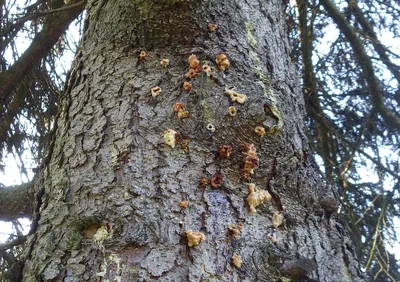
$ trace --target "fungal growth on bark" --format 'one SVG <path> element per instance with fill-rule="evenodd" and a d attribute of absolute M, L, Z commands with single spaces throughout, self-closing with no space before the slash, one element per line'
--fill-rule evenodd
<path fill-rule="evenodd" d="M 243 227 L 242 223 L 239 223 L 236 227 L 236 224 L 232 224 L 234 223 L 230 224 L 229 225 L 228 227 L 229 233 L 235 240 L 238 237 Z"/>
<path fill-rule="evenodd" d="M 214 133 L 215 131 L 215 126 L 213 124 L 209 123 L 209 125 L 208 123 L 206 127 L 207 131 L 209 131 L 210 133 Z"/>
<path fill-rule="evenodd" d="M 249 203 L 250 210 L 252 213 L 256 213 L 256 209 L 255 208 L 261 204 L 268 201 L 272 198 L 268 191 L 260 189 L 260 191 L 253 183 L 249 183 L 251 184 L 248 184 L 249 194 L 247 199 L 248 205 Z"/>
<path fill-rule="evenodd" d="M 228 145 L 221 145 L 219 149 L 219 150 L 218 154 L 220 158 L 230 158 L 230 157 L 232 153 L 232 146 Z"/>
<path fill-rule="evenodd" d="M 217 27 L 217 24 L 215 24 L 209 23 L 208 26 L 209 31 L 213 32 L 216 31 Z"/>
<path fill-rule="evenodd" d="M 211 67 L 209 65 L 205 64 L 202 66 L 203 71 L 205 72 L 208 77 L 210 77 L 212 73 Z"/>
<path fill-rule="evenodd" d="M 190 68 L 195 70 L 199 70 L 200 68 L 200 61 L 198 60 L 196 55 L 192 54 L 193 55 L 190 55 L 188 59 L 189 65 Z"/>
<path fill-rule="evenodd" d="M 188 73 L 185 75 L 189 78 L 193 78 L 197 76 L 198 75 L 198 71 L 197 71 L 194 69 L 189 69 Z"/>
<path fill-rule="evenodd" d="M 162 91 L 160 87 L 158 86 L 151 88 L 151 93 L 152 97 L 158 97 L 156 96 L 160 95 L 161 91 Z"/>
<path fill-rule="evenodd" d="M 236 102 L 242 104 L 247 100 L 247 96 L 244 94 L 239 93 L 233 90 L 235 89 L 230 89 L 226 87 L 225 90 L 225 94 L 229 95 L 232 102 Z"/>
<path fill-rule="evenodd" d="M 217 171 L 212 178 L 211 177 L 210 183 L 213 188 L 218 188 L 222 185 L 223 179 L 222 175 L 221 173 Z"/>
<path fill-rule="evenodd" d="M 184 87 L 185 91 L 190 92 L 191 88 L 192 88 L 192 84 L 188 82 L 185 81 L 183 84 L 183 89 Z"/>
<path fill-rule="evenodd" d="M 175 147 L 177 140 L 178 135 L 179 137 L 179 133 L 171 129 L 168 129 L 164 131 L 164 139 L 165 143 L 173 148 Z"/>
<path fill-rule="evenodd" d="M 277 228 L 282 225 L 283 221 L 283 214 L 278 212 L 274 212 L 272 218 L 272 223 L 275 228 Z"/>
<path fill-rule="evenodd" d="M 167 67 L 169 64 L 169 60 L 164 58 L 164 59 L 161 60 L 160 63 L 163 67 Z"/>
<path fill-rule="evenodd" d="M 192 78 L 196 77 L 201 70 L 200 61 L 198 60 L 196 55 L 193 54 L 189 56 L 188 60 L 190 69 L 186 75 L 188 78 Z"/>
<path fill-rule="evenodd" d="M 181 211 L 187 208 L 187 207 L 189 203 L 189 201 L 187 200 L 183 200 L 185 201 L 180 201 L 179 200 L 178 205 L 181 209 Z"/>
<path fill-rule="evenodd" d="M 189 115 L 189 111 L 185 111 L 184 106 L 184 104 L 179 102 L 177 102 L 176 104 L 175 102 L 174 108 L 174 112 L 177 113 L 178 118 L 180 119 L 187 118 Z"/>
<path fill-rule="evenodd" d="M 236 254 L 234 254 L 232 258 L 232 262 L 235 267 L 240 268 L 243 262 L 240 256 Z"/>
<path fill-rule="evenodd" d="M 206 240 L 206 236 L 203 233 L 190 230 L 187 230 L 186 233 L 188 241 L 188 245 L 189 247 L 193 247 L 198 245 L 202 242 Z"/>
<path fill-rule="evenodd" d="M 24 282 L 38 277 L 44 281 L 112 281 L 273 281 L 280 265 L 297 250 L 317 258 L 343 250 L 351 256 L 346 247 L 334 249 L 326 234 L 340 228 L 326 228 L 326 221 L 312 214 L 315 204 L 299 205 L 301 198 L 322 187 L 308 157 L 309 150 L 302 132 L 303 102 L 295 76 L 296 70 L 287 63 L 289 45 L 285 40 L 284 15 L 280 1 L 224 1 L 223 5 L 215 1 L 84 1 L 91 16 L 70 77 L 60 112 L 53 149 L 36 185 L 45 192 L 38 209 L 40 218 L 36 235 L 28 240 L 33 251 L 27 257 L 29 262 L 24 269 L 30 272 Z M 264 189 L 271 182 L 286 204 L 285 213 L 263 212 L 272 196 Z M 84 236 L 68 227 L 77 220 L 95 217 L 95 223 Z M 279 129 L 283 118 L 287 127 L 283 133 L 269 138 L 258 138 Z M 282 272 L 295 276 L 295 265 L 288 263 L 281 268 Z M 269 253 L 272 247 L 279 254 L 276 261 Z M 312 276 L 326 282 L 328 275 Z M 334 210 L 334 204 L 326 206 L 326 213 Z M 279 211 L 283 210 L 273 193 Z M 288 211 L 297 224 L 291 224 Z M 278 242 L 276 235 L 284 244 L 273 246 Z M 276 103 L 282 111 L 282 118 L 277 110 Z M 274 230 L 269 240 L 265 236 Z M 244 22 L 252 21 L 254 28 Z"/>
<path fill-rule="evenodd" d="M 141 51 L 139 55 L 139 59 L 142 61 L 146 59 L 148 55 L 146 51 Z"/>
<path fill-rule="evenodd" d="M 261 126 L 256 126 L 255 128 L 255 132 L 258 136 L 263 137 L 265 134 L 265 128 Z"/>
<path fill-rule="evenodd" d="M 251 175 L 254 174 L 254 170 L 258 168 L 259 166 L 259 159 L 256 153 L 256 149 L 254 145 L 252 144 L 246 144 L 244 145 L 243 146 L 243 175 L 244 179 L 250 179 Z"/>
<path fill-rule="evenodd" d="M 204 188 L 209 184 L 210 180 L 208 178 L 204 177 L 202 177 L 199 184 L 200 188 Z"/>
<path fill-rule="evenodd" d="M 237 114 L 237 110 L 234 106 L 230 106 L 228 109 L 228 114 L 232 117 L 236 116 Z"/>
<path fill-rule="evenodd" d="M 187 153 L 189 152 L 189 148 L 188 146 L 191 140 L 189 137 L 182 137 L 180 142 L 183 150 L 186 154 Z"/>
<path fill-rule="evenodd" d="M 225 71 L 230 66 L 230 62 L 227 57 L 224 53 L 219 53 L 221 54 L 217 55 L 216 62 L 217 65 L 219 70 L 221 71 Z"/>

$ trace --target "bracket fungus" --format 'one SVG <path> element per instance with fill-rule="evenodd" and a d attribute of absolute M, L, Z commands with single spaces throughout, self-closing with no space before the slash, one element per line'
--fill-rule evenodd
<path fill-rule="evenodd" d="M 252 173 L 253 174 L 255 168 L 256 170 L 259 166 L 259 159 L 256 153 L 256 149 L 254 145 L 252 144 L 245 144 L 243 147 L 243 177 L 246 179 L 250 179 Z"/>
<path fill-rule="evenodd" d="M 162 91 L 162 89 L 158 86 L 151 88 L 151 93 L 152 97 L 157 97 Z"/>
<path fill-rule="evenodd" d="M 233 117 L 237 115 L 237 109 L 233 106 L 231 106 L 228 108 L 228 112 L 231 117 Z"/>
<path fill-rule="evenodd" d="M 213 124 L 209 123 L 209 125 L 208 123 L 206 127 L 207 131 L 208 131 L 212 133 L 215 132 L 215 126 Z"/>
<path fill-rule="evenodd" d="M 258 136 L 263 137 L 265 134 L 265 128 L 261 126 L 256 126 L 254 132 L 255 130 L 255 132 Z"/>
<path fill-rule="evenodd" d="M 197 76 L 198 75 L 198 71 L 197 71 L 193 69 L 189 69 L 188 73 L 185 75 L 189 78 L 193 78 Z"/>
<path fill-rule="evenodd" d="M 193 54 L 189 56 L 188 60 L 190 69 L 186 75 L 188 78 L 192 78 L 196 77 L 201 70 L 200 62 L 197 58 L 196 55 Z"/>
<path fill-rule="evenodd" d="M 265 202 L 271 200 L 271 196 L 268 191 L 264 190 L 258 190 L 255 184 L 250 183 L 249 185 L 248 183 L 249 194 L 247 199 L 248 205 L 249 203 L 250 210 L 252 213 L 256 213 L 256 207 Z"/>
<path fill-rule="evenodd" d="M 188 230 L 185 232 L 188 240 L 188 246 L 191 247 L 199 245 L 202 242 L 206 240 L 206 236 L 203 233 L 190 230 Z"/>
<path fill-rule="evenodd" d="M 177 102 L 176 104 L 175 102 L 174 108 L 174 112 L 176 112 L 179 119 L 181 119 L 185 118 L 189 116 L 189 111 L 185 111 L 184 106 L 184 104 L 179 102 Z"/>
<path fill-rule="evenodd" d="M 217 65 L 219 70 L 221 71 L 225 71 L 230 66 L 230 62 L 227 57 L 224 53 L 219 53 L 221 54 L 217 55 L 216 62 Z"/>
<path fill-rule="evenodd" d="M 232 153 L 232 146 L 228 145 L 221 145 L 219 149 L 219 150 L 218 154 L 220 158 L 230 158 L 230 157 Z"/>
<path fill-rule="evenodd" d="M 167 67 L 169 64 L 169 60 L 164 58 L 164 59 L 161 60 L 160 63 L 163 67 Z"/>
<path fill-rule="evenodd" d="M 192 54 L 193 55 L 190 55 L 188 59 L 189 65 L 191 69 L 198 70 L 200 67 L 200 61 L 198 60 L 196 55 Z"/>
<path fill-rule="evenodd" d="M 185 81 L 183 84 L 183 89 L 184 87 L 185 91 L 190 92 L 191 88 L 192 88 L 192 84 L 188 82 Z"/>
<path fill-rule="evenodd" d="M 205 64 L 202 66 L 203 71 L 205 72 L 208 77 L 210 77 L 212 73 L 211 67 L 209 65 Z"/>
<path fill-rule="evenodd" d="M 180 119 L 187 118 L 189 115 L 189 111 L 181 111 L 179 112 L 178 113 L 178 118 Z"/>
<path fill-rule="evenodd" d="M 229 228 L 229 233 L 232 237 L 236 239 L 239 235 L 243 227 L 242 223 L 239 223 L 236 228 L 236 224 L 232 224 L 234 223 L 230 224 L 229 223 L 228 230 Z"/>
<path fill-rule="evenodd" d="M 235 89 L 230 89 L 226 87 L 225 90 L 225 94 L 229 95 L 232 102 L 236 102 L 242 104 L 247 100 L 247 96 L 244 94 L 239 93 L 233 90 Z"/>
<path fill-rule="evenodd" d="M 139 59 L 142 61 L 146 59 L 148 55 L 146 51 L 141 51 L 139 55 Z"/>

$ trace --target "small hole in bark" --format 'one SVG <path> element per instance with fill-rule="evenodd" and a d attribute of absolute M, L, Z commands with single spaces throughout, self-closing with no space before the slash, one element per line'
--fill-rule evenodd
<path fill-rule="evenodd" d="M 92 239 L 96 233 L 97 231 L 101 226 L 101 224 L 97 223 L 90 223 L 86 226 L 88 227 L 83 231 L 83 235 L 88 239 Z"/>

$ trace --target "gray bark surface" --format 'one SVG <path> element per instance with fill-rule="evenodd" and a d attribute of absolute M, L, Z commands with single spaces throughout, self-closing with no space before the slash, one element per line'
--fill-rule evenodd
<path fill-rule="evenodd" d="M 36 185 L 45 188 L 36 233 L 30 239 L 23 281 L 289 281 L 282 276 L 303 274 L 320 281 L 362 281 L 352 247 L 341 223 L 326 214 L 320 204 L 331 193 L 321 180 L 311 158 L 303 128 L 304 104 L 294 67 L 289 61 L 289 47 L 281 1 L 171 1 L 116 1 L 89 1 L 86 28 L 65 93 L 50 162 L 41 172 Z M 242 158 L 241 145 L 254 143 L 261 164 L 249 181 L 273 194 L 273 200 L 258 206 L 256 214 L 251 214 L 247 203 L 248 189 L 241 172 Z M 188 79 L 185 75 L 189 69 L 187 59 L 192 54 L 196 54 L 200 61 L 209 63 L 215 73 L 214 81 L 201 72 L 196 78 Z M 239 114 L 232 118 L 227 113 L 230 101 L 224 90 L 227 86 L 247 95 L 248 99 L 243 105 L 235 104 Z M 164 142 L 163 136 L 165 129 L 174 129 L 190 139 L 187 153 L 178 143 L 173 149 Z M 190 229 L 204 233 L 206 240 L 195 247 L 188 248 L 185 231 Z M 224 176 L 221 188 L 199 187 L 201 177 L 211 178 L 218 171 Z M 224 72 L 217 71 L 215 58 L 222 51 L 228 56 L 232 66 Z M 179 120 L 173 110 L 175 102 L 182 102 L 190 113 L 189 119 Z M 220 159 L 216 154 L 220 145 L 232 145 L 233 153 L 230 159 Z M 274 211 L 284 212 L 284 225 L 275 230 L 271 218 Z M 260 123 L 277 131 L 260 138 L 253 131 Z M 237 239 L 228 234 L 228 224 L 243 223 L 243 228 Z M 232 265 L 233 254 L 239 254 L 244 262 L 239 269 Z M 155 98 L 150 95 L 150 89 L 156 86 L 162 87 L 162 93 Z M 184 80 L 194 84 L 189 94 L 182 87 Z M 177 203 L 188 199 L 189 205 L 183 212 Z M 211 33 L 207 28 L 208 23 L 218 24 L 217 30 Z M 137 58 L 143 49 L 149 53 L 145 61 Z M 211 122 L 216 128 L 214 133 L 207 132 L 206 125 Z M 171 63 L 166 69 L 159 64 L 164 57 Z M 275 233 L 278 243 L 274 244 L 266 235 Z"/>

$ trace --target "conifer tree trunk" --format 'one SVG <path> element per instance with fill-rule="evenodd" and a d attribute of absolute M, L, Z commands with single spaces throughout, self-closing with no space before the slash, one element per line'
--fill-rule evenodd
<path fill-rule="evenodd" d="M 296 72 L 289 60 L 289 47 L 282 1 L 275 0 L 197 1 L 161 0 L 157 1 L 121 0 L 88 1 L 86 29 L 63 98 L 50 160 L 37 177 L 36 187 L 44 189 L 36 232 L 30 239 L 22 281 L 286 281 L 285 275 L 297 279 L 302 275 L 320 281 L 362 281 L 351 243 L 345 233 L 343 225 L 332 214 L 335 208 L 329 188 L 322 182 L 311 156 L 303 128 L 304 104 Z M 256 207 L 253 214 L 248 204 L 249 187 L 268 191 L 272 198 Z M 188 78 L 189 66 L 188 57 L 195 54 L 201 66 L 205 64 L 211 67 L 210 73 L 197 69 L 197 62 L 191 56 L 193 78 Z M 229 158 L 219 150 L 222 145 L 232 146 L 232 152 Z M 187 230 L 203 233 L 195 241 L 187 236 Z M 265 128 L 265 135 L 261 137 L 254 131 L 257 126 Z M 244 261 L 238 269 L 232 262 L 233 256 Z M 161 93 L 153 98 L 150 90 L 160 86 Z M 185 81 L 193 84 L 189 93 L 182 87 Z M 236 117 L 227 113 L 230 106 L 237 108 Z M 247 95 L 247 100 L 241 102 L 234 92 Z M 281 214 L 284 219 L 282 224 L 273 223 Z M 167 144 L 173 142 L 175 130 L 177 139 L 174 148 Z M 211 183 L 200 183 L 203 177 L 211 179 Z M 170 60 L 166 67 L 159 63 L 163 59 Z"/>

